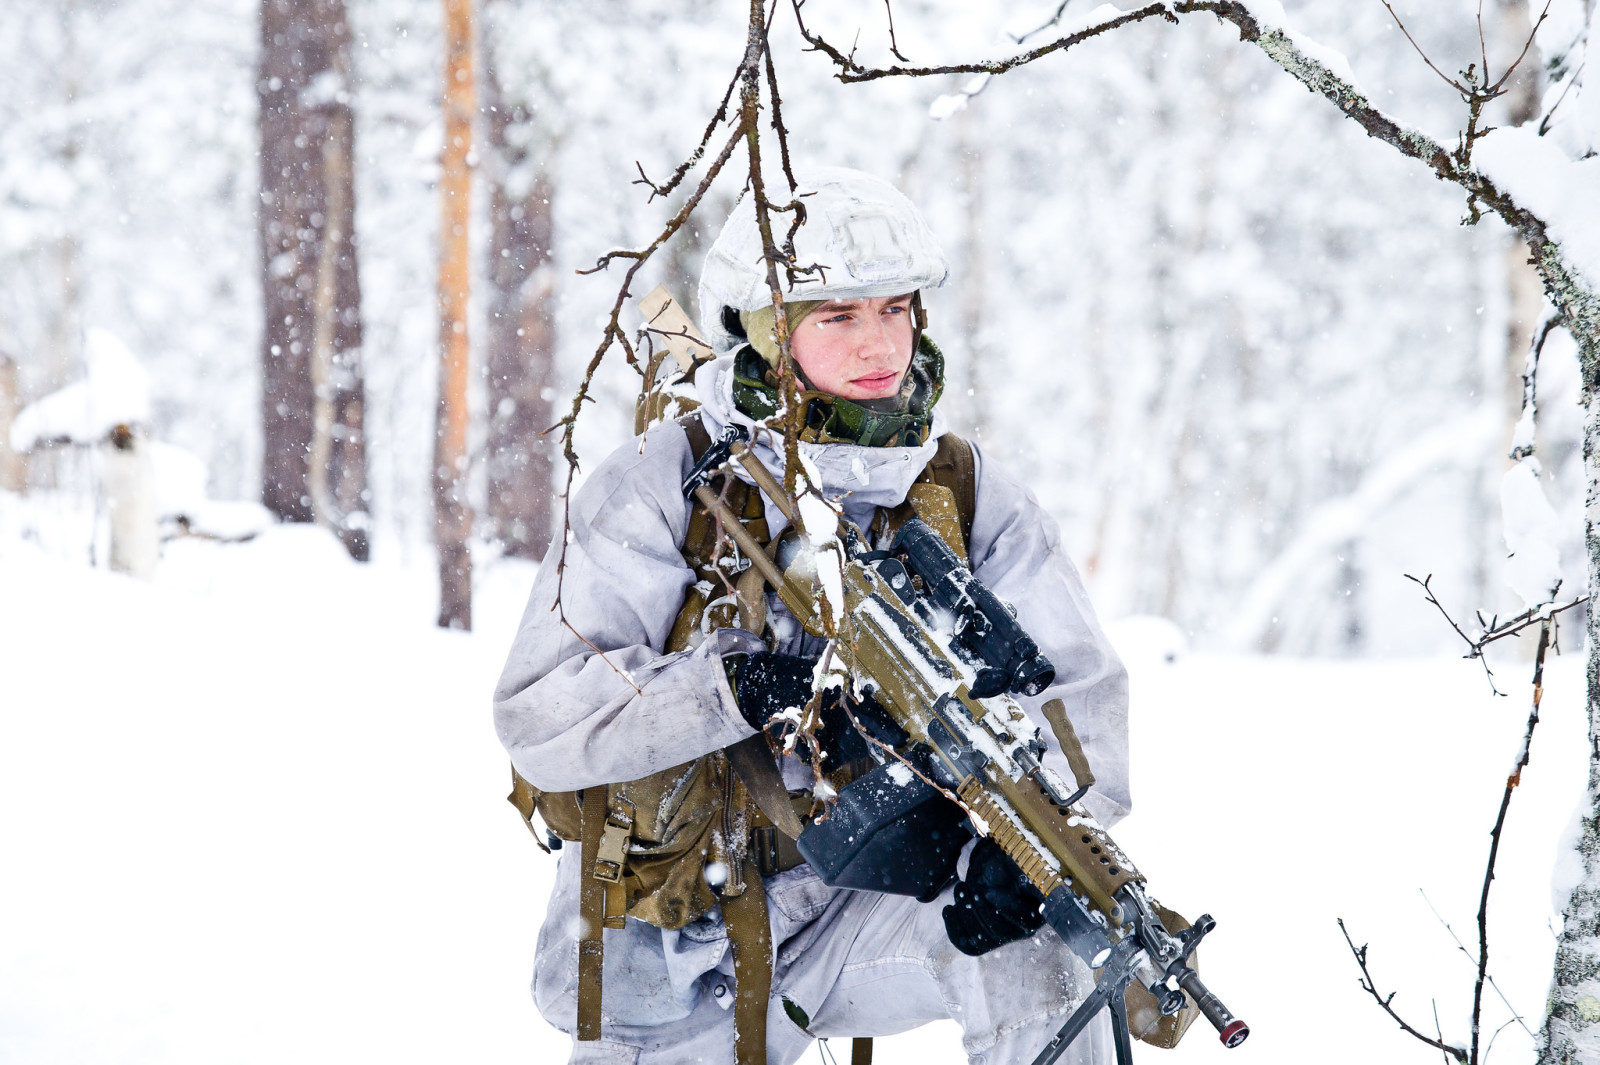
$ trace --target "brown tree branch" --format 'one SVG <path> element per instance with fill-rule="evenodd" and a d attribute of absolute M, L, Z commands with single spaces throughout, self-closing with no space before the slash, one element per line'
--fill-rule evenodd
<path fill-rule="evenodd" d="M 1550 646 L 1554 618 L 1546 617 L 1540 622 L 1540 635 L 1535 657 L 1532 704 L 1520 751 L 1506 782 L 1497 818 L 1491 833 L 1491 846 L 1486 865 L 1477 917 L 1479 944 L 1477 975 L 1474 988 L 1471 1030 L 1472 1038 L 1471 1061 L 1478 1062 L 1483 991 L 1487 976 L 1489 950 L 1487 930 L 1488 903 L 1503 828 L 1514 789 L 1520 784 L 1522 771 L 1529 763 L 1532 736 L 1538 723 L 1543 691 L 1542 682 L 1546 653 Z"/>
<path fill-rule="evenodd" d="M 1529 245 L 1549 298 L 1561 312 L 1563 322 L 1580 344 L 1586 389 L 1600 390 L 1600 295 L 1567 264 L 1558 243 L 1550 237 L 1546 221 L 1520 205 L 1471 164 L 1468 152 L 1450 153 L 1424 133 L 1406 128 L 1371 104 L 1363 93 L 1315 59 L 1303 53 L 1282 30 L 1264 29 L 1246 5 L 1238 0 L 1182 0 L 1148 6 L 1076 32 L 1022 54 L 1004 59 L 933 67 L 865 68 L 807 29 L 799 19 L 803 0 L 792 0 L 799 28 L 810 49 L 824 53 L 838 67 L 837 78 L 848 83 L 894 76 L 923 76 L 940 73 L 1002 73 L 1122 26 L 1157 16 L 1176 23 L 1180 14 L 1209 13 L 1236 26 L 1242 40 L 1258 47 L 1276 64 L 1312 92 L 1329 100 L 1370 136 L 1429 166 L 1441 180 L 1452 182 L 1466 191 L 1475 216 L 1480 202 L 1505 220 Z"/>
<path fill-rule="evenodd" d="M 895 32 L 892 8 L 892 0 L 884 0 L 888 22 L 888 27 L 890 39 L 890 52 L 902 62 L 908 63 L 911 61 L 899 51 Z"/>
<path fill-rule="evenodd" d="M 1398 1023 L 1402 1030 L 1424 1043 L 1440 1050 L 1464 1065 L 1469 1061 L 1466 1051 L 1438 1039 L 1429 1037 L 1406 1022 L 1391 1005 L 1396 993 L 1392 992 L 1385 997 L 1376 990 L 1367 963 L 1368 944 L 1356 948 L 1341 917 L 1337 922 L 1346 941 L 1361 970 L 1362 976 L 1359 982 L 1363 990 L 1369 993 L 1385 1012 Z"/>
<path fill-rule="evenodd" d="M 708 123 L 697 146 L 689 158 L 679 165 L 665 184 L 658 186 L 647 177 L 641 165 L 635 162 L 641 176 L 634 184 L 644 184 L 652 190 L 648 202 L 652 202 L 655 198 L 668 196 L 701 160 L 717 126 L 726 120 L 729 102 L 742 74 L 742 68 L 731 80 L 712 118 Z"/>
<path fill-rule="evenodd" d="M 1464 96 L 1470 95 L 1470 90 L 1454 79 L 1444 74 L 1421 47 L 1387 0 L 1380 0 L 1408 41 L 1430 69 L 1455 90 Z M 1480 42 L 1482 42 L 1481 3 L 1479 5 L 1478 18 Z M 1488 62 L 1485 58 L 1485 70 Z"/>
<path fill-rule="evenodd" d="M 917 77 L 956 73 L 980 73 L 999 74 L 1019 67 L 1057 51 L 1061 51 L 1122 26 L 1155 17 L 1177 21 L 1168 3 L 1154 3 L 1068 35 L 1019 55 L 1000 60 L 988 60 L 971 63 L 921 67 L 899 66 L 884 68 L 868 68 L 854 62 L 853 53 L 846 55 L 805 26 L 801 12 L 805 0 L 791 0 L 799 31 L 811 50 L 821 52 L 830 58 L 841 70 L 836 76 L 843 83 L 855 83 L 895 76 Z"/>

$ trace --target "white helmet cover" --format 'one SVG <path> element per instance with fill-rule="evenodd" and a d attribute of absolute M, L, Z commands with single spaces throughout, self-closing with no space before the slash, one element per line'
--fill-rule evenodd
<path fill-rule="evenodd" d="M 811 167 L 796 171 L 797 191 L 808 212 L 794 239 L 797 266 L 819 265 L 822 270 L 798 276 L 784 294 L 785 301 L 851 299 L 891 296 L 941 286 L 949 274 L 946 260 L 923 216 L 904 195 L 886 181 L 861 171 L 837 167 Z M 741 343 L 722 322 L 722 308 L 751 312 L 772 303 L 752 197 L 741 198 L 706 256 L 698 289 L 704 335 L 719 354 Z M 779 213 L 772 218 L 775 239 L 781 241 L 793 216 Z M 787 284 L 786 274 L 779 268 L 780 284 Z"/>

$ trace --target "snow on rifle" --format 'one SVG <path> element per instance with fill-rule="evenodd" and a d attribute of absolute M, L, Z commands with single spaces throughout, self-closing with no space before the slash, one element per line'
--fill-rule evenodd
<path fill-rule="evenodd" d="M 1052 683 L 1055 671 L 1006 605 L 978 580 L 930 525 L 914 517 L 901 527 L 888 551 L 870 551 L 853 525 L 840 520 L 837 536 L 844 549 L 843 607 L 850 624 L 830 645 L 862 693 L 870 692 L 905 735 L 876 735 L 858 720 L 879 765 L 842 789 L 826 820 L 808 822 L 798 840 L 799 850 L 829 886 L 885 891 L 931 901 L 953 875 L 959 851 L 972 832 L 992 837 L 1043 895 L 1043 920 L 1100 975 L 1098 985 L 1033 1063 L 1053 1063 L 1100 1009 L 1110 1010 L 1119 1065 L 1132 1061 L 1124 991 L 1135 980 L 1150 992 L 1162 1016 L 1176 1016 L 1190 1000 L 1231 1048 L 1243 1042 L 1249 1030 L 1206 988 L 1189 962 L 1194 949 L 1215 924 L 1208 914 L 1175 934 L 1166 927 L 1144 889 L 1145 879 L 1079 800 L 1091 782 L 1080 758 L 1070 761 L 1080 780 L 1075 788 L 1041 761 L 1046 749 L 1041 730 L 1011 694 L 1038 695 Z M 707 509 L 809 633 L 830 636 L 816 589 L 816 555 L 805 536 L 784 534 L 767 551 L 706 485 L 711 474 L 735 458 L 796 527 L 794 506 L 775 478 L 745 445 L 743 429 L 732 425 L 696 465 L 682 487 Z M 1065 753 L 1077 746 L 1068 724 L 1057 730 Z"/>

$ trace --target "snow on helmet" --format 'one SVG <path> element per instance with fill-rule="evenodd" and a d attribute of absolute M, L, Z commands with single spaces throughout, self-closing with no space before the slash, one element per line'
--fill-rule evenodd
<path fill-rule="evenodd" d="M 807 218 L 794 237 L 797 266 L 821 265 L 822 270 L 798 276 L 784 294 L 786 301 L 854 299 L 897 295 L 942 285 L 949 273 L 946 260 L 923 216 L 903 194 L 884 180 L 858 170 L 836 167 L 811 167 L 796 171 L 797 191 L 806 206 Z M 739 201 L 707 255 L 700 280 L 699 297 L 704 335 L 718 353 L 728 351 L 741 342 L 723 321 L 723 308 L 752 312 L 772 302 L 752 198 L 748 194 Z M 780 239 L 790 216 L 774 215 L 775 236 Z M 788 283 L 780 268 L 780 285 Z"/>

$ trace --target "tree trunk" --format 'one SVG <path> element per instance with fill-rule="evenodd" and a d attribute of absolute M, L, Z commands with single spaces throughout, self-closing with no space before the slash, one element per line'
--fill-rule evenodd
<path fill-rule="evenodd" d="M 966 107 L 954 117 L 957 155 L 956 174 L 962 207 L 965 272 L 957 313 L 967 355 L 965 372 L 967 420 L 976 439 L 983 443 L 989 423 L 991 397 L 986 386 L 994 365 L 993 353 L 987 349 L 985 312 L 987 308 L 986 236 L 983 226 L 985 206 L 983 169 L 985 149 L 972 107 Z"/>
<path fill-rule="evenodd" d="M 1600 1061 L 1600 611 L 1590 607 L 1587 617 L 1587 707 L 1589 724 L 1590 764 L 1588 787 L 1577 846 L 1584 872 L 1564 908 L 1564 920 L 1558 941 L 1539 1065 L 1594 1065 Z M 1586 493 L 1586 542 L 1588 561 L 1588 586 L 1591 596 L 1600 588 L 1600 519 L 1594 503 L 1600 499 L 1600 383 L 1592 370 L 1600 360 L 1600 335 L 1578 336 L 1585 369 L 1585 395 L 1587 406 L 1584 446 Z"/>
<path fill-rule="evenodd" d="M 18 492 L 24 489 L 26 481 L 26 469 L 23 457 L 14 452 L 10 445 L 10 432 L 12 424 L 22 407 L 16 362 L 7 354 L 0 352 L 0 490 Z"/>
<path fill-rule="evenodd" d="M 473 24 L 471 0 L 444 0 L 446 56 L 443 102 L 444 140 L 441 157 L 438 298 L 440 360 L 433 485 L 440 586 L 439 627 L 471 629 L 471 578 L 470 539 L 472 515 L 466 499 L 469 357 L 467 318 L 470 267 L 469 248 L 471 169 L 469 165 L 475 97 L 473 74 Z"/>
<path fill-rule="evenodd" d="M 368 558 L 359 275 L 354 234 L 353 114 L 350 93 L 350 37 L 343 0 L 263 0 L 261 67 L 258 81 L 261 201 L 258 219 L 264 299 L 262 501 L 284 521 L 318 521 L 333 529 L 355 559 Z"/>
<path fill-rule="evenodd" d="M 555 493 L 553 466 L 556 439 L 539 435 L 555 421 L 550 395 L 555 387 L 555 349 L 552 189 L 546 167 L 532 155 L 545 145 L 541 138 L 531 151 L 527 136 L 512 136 L 513 131 L 531 133 L 532 115 L 503 99 L 491 48 L 485 47 L 483 69 L 486 174 L 489 186 L 491 233 L 486 276 L 489 284 L 486 335 L 489 425 L 486 444 L 487 510 L 491 533 L 508 556 L 539 561 L 548 547 L 552 536 Z"/>

